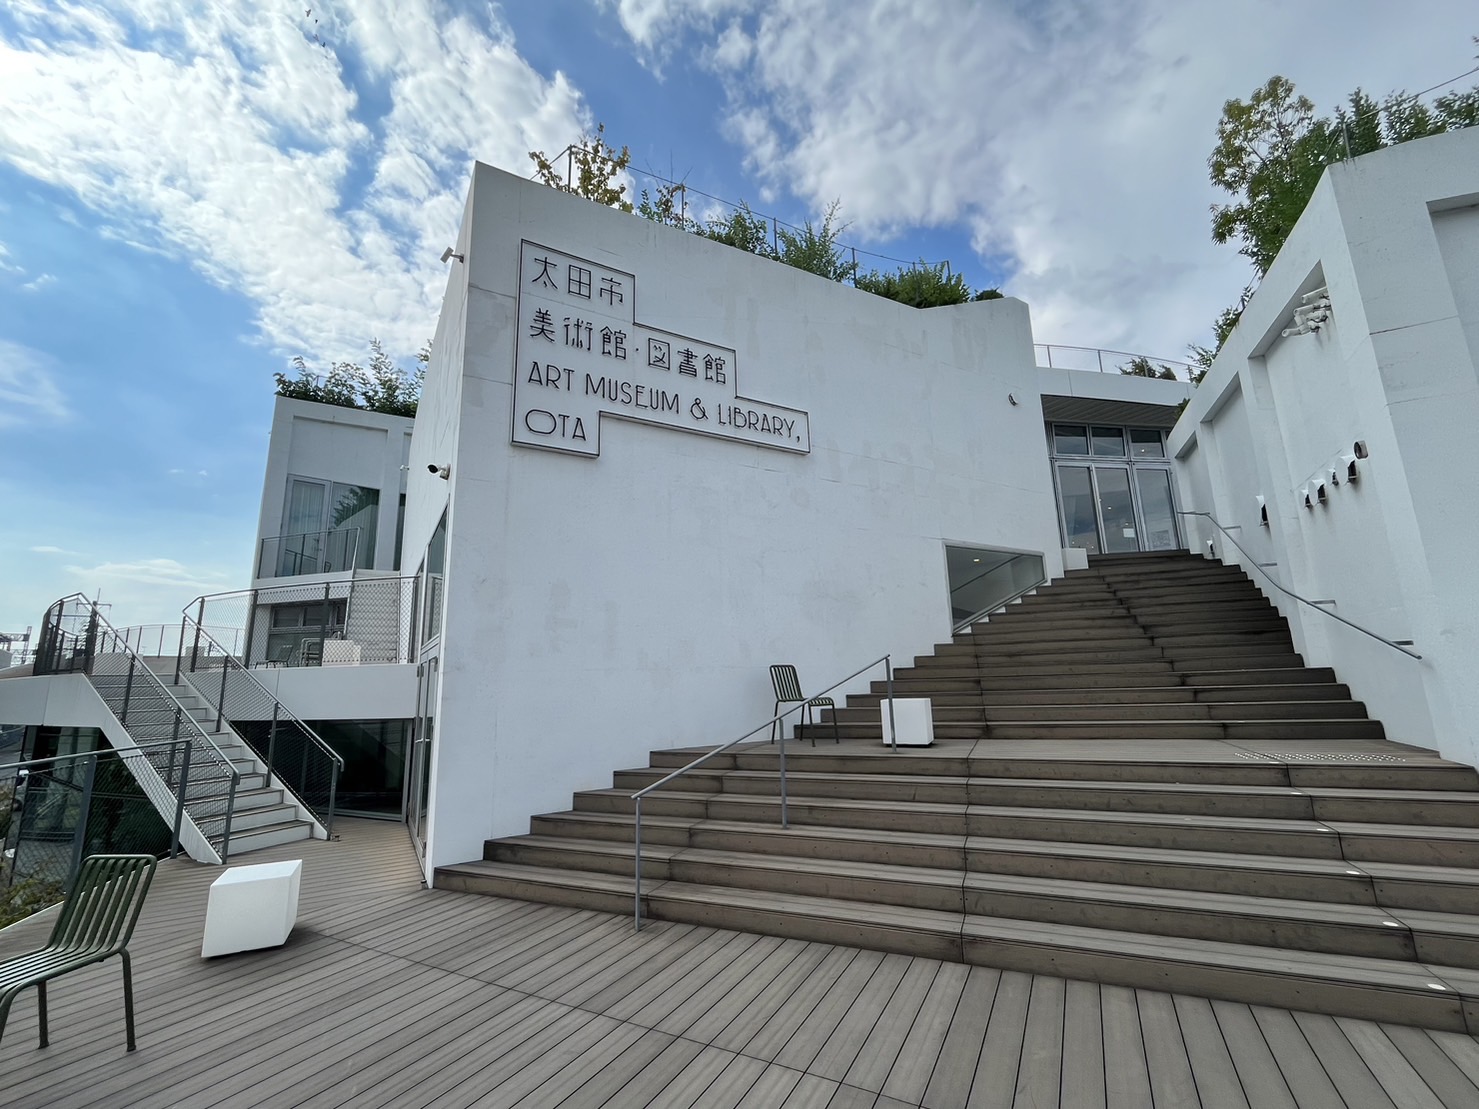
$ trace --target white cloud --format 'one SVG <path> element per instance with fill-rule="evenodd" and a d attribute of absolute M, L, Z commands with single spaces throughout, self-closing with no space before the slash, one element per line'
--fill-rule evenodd
<path fill-rule="evenodd" d="M 0 242 L 0 273 L 24 273 L 24 269 L 18 265 L 9 261 L 9 250 L 3 242 Z"/>
<path fill-rule="evenodd" d="M 71 412 L 61 391 L 53 378 L 51 361 L 44 355 L 21 344 L 0 339 L 0 429 L 43 423 L 58 423 L 71 419 Z"/>
<path fill-rule="evenodd" d="M 31 292 L 35 292 L 55 283 L 59 280 L 55 275 L 48 273 L 42 273 L 32 280 L 23 284 L 21 288 L 26 291 Z"/>
<path fill-rule="evenodd" d="M 127 562 L 105 562 L 93 567 L 71 565 L 66 568 L 70 574 L 87 579 L 90 584 L 115 585 L 126 584 L 192 589 L 202 592 L 220 588 L 228 576 L 218 571 L 204 571 L 192 570 L 175 560 L 166 558 L 146 558 Z"/>
<path fill-rule="evenodd" d="M 1205 163 L 1223 100 L 1246 96 L 1275 72 L 1287 74 L 1327 112 L 1357 84 L 1372 92 L 1421 88 L 1469 67 L 1472 6 L 1455 0 L 1418 0 L 1400 7 L 1354 0 L 1333 19 L 1327 9 L 1257 0 L 1233 10 L 1209 0 L 981 0 L 973 4 L 903 3 L 898 0 L 782 0 L 763 5 L 723 0 L 612 0 L 640 55 L 694 44 L 728 88 L 727 131 L 763 180 L 794 192 L 819 211 L 837 197 L 857 233 L 884 236 L 918 227 L 965 228 L 983 259 L 1004 260 L 1012 271 L 1006 290 L 1029 300 L 1040 339 L 1145 350 L 1173 357 L 1199 339 L 1252 274 L 1235 250 L 1210 243 L 1208 207 L 1220 198 L 1208 183 Z"/>
<path fill-rule="evenodd" d="M 70 556 L 77 556 L 79 552 L 52 545 L 36 545 L 28 548 L 30 552 L 41 554 L 52 554 Z"/>
<path fill-rule="evenodd" d="M 185 0 L 142 0 L 83 9 L 22 3 L 13 12 L 21 31 L 0 45 L 0 156 L 28 175 L 60 188 L 102 215 L 118 238 L 187 259 L 212 281 L 252 298 L 264 339 L 279 349 L 326 358 L 361 350 L 366 337 L 380 336 L 394 354 L 417 350 L 432 332 L 446 276 L 437 256 L 456 231 L 473 158 L 522 171 L 530 148 L 558 149 L 578 134 L 586 120 L 578 93 L 560 73 L 547 80 L 524 62 L 495 12 L 478 21 L 434 0 L 366 0 L 343 10 L 314 7 L 317 25 L 297 8 L 265 9 L 249 0 L 226 0 L 203 7 Z M 389 110 L 370 119 L 339 60 L 367 65 Z"/>

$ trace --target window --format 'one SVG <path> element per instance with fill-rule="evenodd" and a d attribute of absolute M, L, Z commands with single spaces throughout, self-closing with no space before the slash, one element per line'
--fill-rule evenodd
<path fill-rule="evenodd" d="M 278 576 L 341 571 L 356 568 L 370 569 L 374 566 L 380 490 L 351 484 L 299 477 L 289 477 L 278 557 Z"/>
<path fill-rule="evenodd" d="M 1054 453 L 1061 455 L 1087 455 L 1089 451 L 1087 428 L 1083 425 L 1055 424 L 1054 429 Z"/>
<path fill-rule="evenodd" d="M 1109 457 L 1125 457 L 1125 452 L 1124 430 L 1119 427 L 1101 427 L 1097 426 L 1092 429 L 1092 452 L 1094 456 Z"/>
<path fill-rule="evenodd" d="M 1132 429 L 1130 431 L 1131 456 L 1135 458 L 1165 458 L 1165 452 L 1162 432 L 1157 429 Z"/>
<path fill-rule="evenodd" d="M 425 562 L 427 583 L 425 593 L 426 605 L 423 642 L 439 637 L 441 627 L 447 527 L 447 516 L 445 510 L 428 544 Z"/>

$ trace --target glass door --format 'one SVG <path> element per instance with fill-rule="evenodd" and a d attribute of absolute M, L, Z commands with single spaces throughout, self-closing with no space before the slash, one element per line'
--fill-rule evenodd
<path fill-rule="evenodd" d="M 1140 550 L 1139 535 L 1131 490 L 1129 468 L 1122 466 L 1095 465 L 1093 469 L 1097 495 L 1096 500 L 1106 553 L 1134 552 Z"/>
<path fill-rule="evenodd" d="M 426 853 L 426 844 L 431 755 L 435 731 L 435 710 L 439 676 L 439 657 L 431 656 L 423 661 L 418 668 L 418 693 L 417 714 L 414 724 L 415 735 L 409 751 L 406 796 L 407 821 L 415 847 L 424 860 Z"/>
<path fill-rule="evenodd" d="M 1173 550 L 1179 548 L 1178 532 L 1172 495 L 1170 470 L 1138 467 L 1135 471 L 1143 524 L 1142 535 L 1142 550 Z"/>
<path fill-rule="evenodd" d="M 1090 466 L 1066 465 L 1059 464 L 1058 469 L 1060 500 L 1067 547 L 1085 549 L 1091 554 L 1101 553 L 1097 514 Z"/>

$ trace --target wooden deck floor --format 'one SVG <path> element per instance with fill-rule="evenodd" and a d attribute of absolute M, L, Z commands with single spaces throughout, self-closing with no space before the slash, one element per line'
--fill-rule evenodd
<path fill-rule="evenodd" d="M 1121 988 L 675 924 L 654 923 L 635 936 L 628 918 L 422 889 L 404 827 L 343 820 L 341 842 L 300 844 L 253 854 L 249 860 L 305 859 L 299 927 L 284 948 L 205 961 L 198 958 L 207 887 L 220 871 L 185 862 L 163 863 L 134 941 L 140 1050 L 125 1053 L 118 961 L 66 977 L 51 987 L 52 1046 L 37 1049 L 34 990 L 17 1002 L 0 1047 L 0 1106 L 25 1107 L 314 1107 L 609 1106 L 885 1109 L 900 1106 L 1160 1107 L 1351 1107 L 1479 1107 L 1479 1042 L 1466 1036 Z M 0 934 L 0 959 L 39 945 L 51 924 L 33 919 Z"/>

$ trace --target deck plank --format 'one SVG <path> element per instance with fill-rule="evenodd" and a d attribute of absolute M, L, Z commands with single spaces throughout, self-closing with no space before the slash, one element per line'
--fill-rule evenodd
<path fill-rule="evenodd" d="M 1017 1078 L 1022 1054 L 1033 981 L 1032 975 L 1014 971 L 1003 971 L 988 1022 L 967 1105 L 971 1109 L 1010 1109 L 1015 1097 Z"/>
<path fill-rule="evenodd" d="M 1100 990 L 1097 984 L 1069 980 L 1066 985 L 1063 1036 L 1061 1089 L 1060 1098 L 1063 1109 L 1106 1109 L 1107 1102 Z"/>
<path fill-rule="evenodd" d="M 116 962 L 71 974 L 51 987 L 53 1049 L 37 1051 L 34 992 L 17 999 L 0 1055 L 0 1084 L 6 1109 L 289 1109 L 461 1109 L 475 1105 L 731 1107 L 904 1106 L 1055 1105 L 1078 1109 L 1214 1106 L 1262 1109 L 1432 1109 L 1479 1105 L 1479 1042 L 1468 1036 L 1191 998 L 660 921 L 635 934 L 623 916 L 422 888 L 405 830 L 397 826 L 346 819 L 341 841 L 292 844 L 253 855 L 252 862 L 302 857 L 305 875 L 298 927 L 284 947 L 208 960 L 198 957 L 205 900 L 219 870 L 179 860 L 162 863 L 133 941 L 140 1051 L 123 1052 L 121 978 Z M 52 923 L 43 916 L 0 933 L 0 955 L 30 951 L 43 943 Z M 69 1059 L 65 1069 L 37 1065 L 53 1057 Z"/>
<path fill-rule="evenodd" d="M 1249 1102 L 1210 1002 L 1203 998 L 1175 995 L 1173 1002 L 1198 1095 L 1203 1109 L 1250 1109 Z"/>
<path fill-rule="evenodd" d="M 1107 1106 L 1111 1109 L 1134 1109 L 1152 1104 L 1151 1084 L 1134 990 L 1123 987 L 1104 985 L 1100 988 Z"/>
<path fill-rule="evenodd" d="M 1299 1109 L 1279 1067 L 1250 1008 L 1245 1004 L 1213 1000 L 1210 1004 L 1248 1102 L 1256 1109 Z"/>

